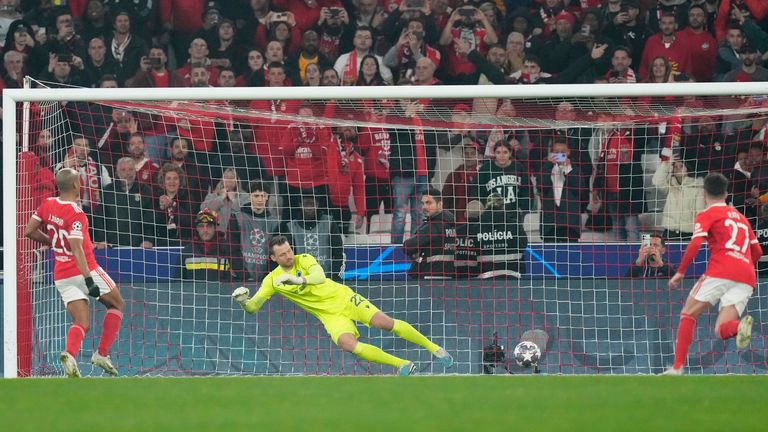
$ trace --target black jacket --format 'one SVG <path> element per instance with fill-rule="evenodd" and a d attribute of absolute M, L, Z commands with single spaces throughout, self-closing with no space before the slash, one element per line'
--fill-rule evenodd
<path fill-rule="evenodd" d="M 209 243 L 203 242 L 196 233 L 193 241 L 185 245 L 182 251 L 180 265 L 176 276 L 184 279 L 215 282 L 232 282 L 244 280 L 244 272 L 243 259 L 240 253 L 232 248 L 230 242 L 225 239 L 223 233 L 216 232 L 218 237 Z"/>
<path fill-rule="evenodd" d="M 572 170 L 565 176 L 565 181 L 560 199 L 560 204 L 556 206 L 552 177 L 553 163 L 547 162 L 543 166 L 540 176 L 542 212 L 541 223 L 541 235 L 553 234 L 557 226 L 569 227 L 580 231 L 581 223 L 581 211 L 584 201 L 588 199 L 588 177 L 582 175 L 578 166 L 571 165 Z"/>
<path fill-rule="evenodd" d="M 390 172 L 391 176 L 409 177 L 415 177 L 416 173 L 415 146 L 415 138 L 416 132 L 412 129 L 394 129 L 389 132 L 391 144 L 391 152 L 389 157 L 390 165 Z M 424 130 L 424 140 L 427 163 L 428 178 L 432 178 L 435 169 L 437 149 L 438 143 L 448 139 L 447 133 L 430 130 Z"/>
<path fill-rule="evenodd" d="M 435 215 L 427 218 L 418 228 L 415 234 L 404 242 L 404 252 L 413 259 L 413 264 L 409 272 L 411 276 L 418 278 L 433 277 L 441 277 L 450 278 L 454 277 L 454 268 L 453 264 L 455 251 L 456 233 L 455 219 L 452 213 L 445 210 Z"/>
<path fill-rule="evenodd" d="M 119 179 L 115 179 L 112 183 L 103 188 L 102 203 L 94 209 L 94 242 L 106 242 L 113 246 L 128 246 L 139 247 L 144 240 L 156 244 L 154 226 L 155 218 L 153 210 L 151 189 L 147 186 L 134 182 L 130 189 L 126 190 L 123 182 Z"/>

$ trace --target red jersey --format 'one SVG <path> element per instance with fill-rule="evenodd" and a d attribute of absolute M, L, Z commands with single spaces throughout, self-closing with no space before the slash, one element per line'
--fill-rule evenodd
<path fill-rule="evenodd" d="M 51 247 L 55 255 L 54 280 L 60 280 L 82 274 L 76 264 L 69 241 L 70 238 L 79 238 L 83 241 L 82 245 L 88 268 L 91 272 L 99 267 L 93 253 L 93 246 L 89 236 L 87 216 L 75 202 L 62 201 L 56 197 L 45 199 L 31 217 L 43 223 L 40 229 L 51 238 Z"/>
<path fill-rule="evenodd" d="M 749 222 L 744 215 L 735 209 L 725 204 L 714 204 L 698 214 L 695 221 L 693 238 L 702 237 L 706 238 L 710 252 L 710 256 L 705 275 L 747 284 L 754 287 L 756 283 L 755 264 L 750 253 L 751 245 L 758 243 Z"/>
<path fill-rule="evenodd" d="M 460 39 L 470 43 L 470 51 L 476 49 L 481 55 L 485 56 L 488 48 L 484 40 L 487 32 L 485 28 L 475 28 L 471 29 L 464 27 L 456 27 L 451 29 L 452 40 Z M 452 41 L 448 48 L 448 52 L 446 60 L 447 66 L 445 70 L 450 71 L 451 76 L 458 76 L 462 74 L 469 75 L 475 71 L 475 65 L 465 57 L 460 57 L 457 53 L 456 43 Z"/>
<path fill-rule="evenodd" d="M 656 34 L 649 37 L 646 42 L 643 50 L 639 72 L 643 78 L 648 78 L 648 72 L 653 59 L 659 56 L 667 58 L 671 65 L 673 71 L 689 74 L 691 74 L 691 52 L 687 41 L 683 38 L 677 35 L 673 41 L 668 43 L 664 42 L 660 34 Z"/>
<path fill-rule="evenodd" d="M 386 129 L 378 127 L 363 127 L 358 134 L 357 141 L 358 147 L 364 155 L 365 176 L 381 179 L 389 180 L 390 176 L 389 169 L 389 161 L 391 149 L 391 142 L 389 133 Z"/>
<path fill-rule="evenodd" d="M 708 82 L 712 80 L 718 46 L 714 37 L 707 31 L 696 33 L 689 28 L 687 28 L 677 33 L 687 44 L 691 59 L 691 73 L 697 82 Z"/>

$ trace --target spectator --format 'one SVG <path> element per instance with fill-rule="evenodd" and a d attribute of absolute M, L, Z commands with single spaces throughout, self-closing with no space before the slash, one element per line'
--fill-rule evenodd
<path fill-rule="evenodd" d="M 5 43 L 2 51 L 4 54 L 12 51 L 17 52 L 25 56 L 24 63 L 26 72 L 33 77 L 37 77 L 45 68 L 48 62 L 48 52 L 33 36 L 31 28 L 24 20 L 16 20 L 11 23 L 5 38 Z"/>
<path fill-rule="evenodd" d="M 228 237 L 230 233 L 229 227 L 231 218 L 239 212 L 241 207 L 248 202 L 248 194 L 242 187 L 235 168 L 226 168 L 223 173 L 221 179 L 207 196 L 201 205 L 201 209 L 206 208 L 216 211 L 219 216 L 219 221 L 217 225 L 217 230 L 223 233 Z"/>
<path fill-rule="evenodd" d="M 642 244 L 635 262 L 627 271 L 624 277 L 629 278 L 666 278 L 670 277 L 676 273 L 676 268 L 665 261 L 664 257 L 666 250 L 666 241 L 661 235 L 654 233 L 647 239 L 647 243 Z"/>
<path fill-rule="evenodd" d="M 321 86 L 340 86 L 340 79 L 338 74 L 334 68 L 330 68 L 322 71 L 321 80 Z"/>
<path fill-rule="evenodd" d="M 353 25 L 357 30 L 363 27 L 367 27 L 374 31 L 379 31 L 381 28 L 387 16 L 387 15 L 383 8 L 379 7 L 379 2 L 376 0 L 358 0 L 356 13 L 353 14 Z"/>
<path fill-rule="evenodd" d="M 513 73 L 508 77 L 506 78 L 506 82 L 512 84 L 544 84 L 552 79 L 552 74 L 542 71 L 541 61 L 536 57 L 532 55 L 528 55 L 523 62 L 523 66 L 521 70 Z"/>
<path fill-rule="evenodd" d="M 295 53 L 299 49 L 302 35 L 299 29 L 295 25 L 295 16 L 290 12 L 272 12 L 269 16 L 267 26 L 259 26 L 254 37 L 254 45 L 258 47 L 265 47 L 268 41 L 276 41 L 282 46 L 284 53 L 289 54 Z"/>
<path fill-rule="evenodd" d="M 526 56 L 525 45 L 525 37 L 523 33 L 513 31 L 508 35 L 504 51 L 506 57 L 504 62 L 501 66 L 502 72 L 508 74 L 506 75 L 522 70 L 523 62 Z M 489 61 L 494 62 L 489 51 Z"/>
<path fill-rule="evenodd" d="M 357 147 L 364 157 L 365 189 L 367 219 L 370 227 L 370 222 L 373 215 L 378 213 L 382 204 L 385 213 L 392 213 L 392 191 L 390 177 L 390 165 L 391 139 L 389 131 L 384 127 L 388 111 L 387 104 L 382 101 L 376 101 L 365 109 L 366 119 L 369 125 L 362 127 L 357 135 Z"/>
<path fill-rule="evenodd" d="M 207 42 L 201 38 L 196 38 L 190 43 L 188 51 L 190 55 L 188 62 L 183 66 L 178 68 L 175 72 L 183 81 L 187 87 L 193 86 L 192 67 L 201 66 L 207 70 L 208 78 L 208 84 L 212 86 L 216 84 L 218 77 L 219 69 L 212 65 L 208 56 L 209 52 Z"/>
<path fill-rule="evenodd" d="M 174 137 L 170 143 L 170 157 L 168 162 L 182 169 L 185 177 L 185 184 L 188 194 L 185 198 L 189 199 L 194 203 L 200 203 L 202 200 L 202 195 L 210 186 L 210 164 L 203 166 L 197 162 L 197 158 L 190 154 L 190 144 L 188 139 L 181 137 Z"/>
<path fill-rule="evenodd" d="M 635 149 L 636 142 L 631 129 L 617 128 L 604 131 L 597 130 L 592 134 L 601 142 L 593 188 L 593 203 L 602 202 L 611 218 L 613 225 L 613 232 L 617 240 L 639 241 L 638 215 L 644 211 L 644 193 L 642 167 L 638 161 L 640 153 Z"/>
<path fill-rule="evenodd" d="M 237 87 L 252 86 L 263 86 L 264 80 L 266 73 L 265 64 L 265 60 L 262 52 L 256 49 L 252 49 L 248 52 L 247 59 L 247 67 L 243 73 L 237 77 Z"/>
<path fill-rule="evenodd" d="M 32 207 L 37 209 L 45 199 L 56 196 L 56 186 L 55 177 L 48 165 L 44 165 L 40 162 L 48 159 L 41 157 L 32 152 L 23 152 L 19 154 L 19 161 L 30 161 L 32 166 L 29 177 L 30 181 L 30 195 L 32 198 Z M 0 181 L 0 186 L 2 185 L 2 181 Z"/>
<path fill-rule="evenodd" d="M 104 42 L 108 39 L 112 32 L 107 19 L 108 7 L 100 0 L 89 0 L 87 4 L 85 13 L 82 20 L 82 30 L 81 34 L 84 41 L 91 41 L 95 38 L 100 37 Z"/>
<path fill-rule="evenodd" d="M 338 152 L 329 152 L 328 157 L 338 156 L 339 160 L 329 160 L 329 167 L 328 172 L 329 176 L 330 212 L 334 220 L 341 224 L 343 234 L 350 234 L 349 224 L 350 220 L 355 230 L 359 231 L 362 227 L 367 213 L 366 208 L 366 202 L 363 158 L 357 150 L 355 145 L 357 138 L 357 132 L 355 126 L 340 126 L 334 139 L 338 144 Z M 350 207 L 350 196 L 354 199 L 354 215 Z"/>
<path fill-rule="evenodd" d="M 454 217 L 452 213 L 443 209 L 442 195 L 436 188 L 429 188 L 421 197 L 422 208 L 425 216 L 424 222 L 419 225 L 414 235 L 403 243 L 404 252 L 413 261 L 408 275 L 418 279 L 450 279 L 454 277 L 454 269 L 453 265 L 456 236 L 456 227 Z"/>
<path fill-rule="evenodd" d="M 330 165 L 331 161 L 339 161 L 338 148 L 333 141 L 329 127 L 312 125 L 306 122 L 296 122 L 289 125 L 283 136 L 279 150 L 284 158 L 287 188 L 287 197 L 290 204 L 284 209 L 283 219 L 297 219 L 302 196 L 309 194 L 316 198 L 321 210 L 327 211 L 329 193 L 328 189 Z M 299 116 L 308 119 L 316 116 L 313 109 L 309 104 L 298 109 Z"/>
<path fill-rule="evenodd" d="M 23 88 L 24 72 L 24 61 L 23 54 L 13 50 L 6 52 L 3 57 L 4 73 L 2 80 L 5 85 L 5 88 Z"/>
<path fill-rule="evenodd" d="M 645 44 L 640 67 L 640 71 L 648 71 L 652 59 L 659 56 L 663 56 L 668 59 L 674 72 L 684 73 L 690 76 L 691 70 L 691 54 L 687 42 L 676 34 L 677 22 L 674 14 L 666 13 L 660 18 L 660 32 L 649 37 Z"/>
<path fill-rule="evenodd" d="M 56 55 L 51 55 L 48 69 L 39 76 L 40 80 L 50 82 L 49 86 L 55 88 L 76 86 L 83 87 L 85 84 L 77 68 L 73 68 L 72 62 L 74 58 L 65 53 L 61 53 Z"/>
<path fill-rule="evenodd" d="M 394 71 L 399 80 L 404 79 L 412 79 L 417 61 L 425 57 L 432 61 L 436 68 L 440 66 L 441 53 L 427 44 L 425 40 L 425 33 L 424 24 L 419 19 L 411 19 L 403 29 L 399 39 L 388 51 L 384 57 L 384 64 Z"/>
<path fill-rule="evenodd" d="M 218 24 L 216 31 L 216 37 L 208 43 L 211 48 L 211 64 L 216 67 L 227 67 L 231 68 L 238 74 L 244 73 L 247 69 L 247 64 L 248 51 L 236 38 L 234 23 L 229 19 L 222 19 Z"/>
<path fill-rule="evenodd" d="M 435 78 L 434 74 L 437 66 L 429 59 L 425 57 L 423 57 L 417 61 L 414 71 L 414 75 L 412 79 L 414 85 L 435 85 L 441 83 Z"/>
<path fill-rule="evenodd" d="M 341 51 L 342 40 L 352 39 L 353 35 L 348 33 L 355 31 L 356 26 L 350 25 L 350 21 L 347 12 L 344 8 L 334 7 L 336 8 L 323 8 L 317 24 L 319 37 L 319 52 L 331 59 L 336 59 Z"/>
<path fill-rule="evenodd" d="M 105 39 L 101 35 L 90 40 L 88 44 L 88 55 L 85 61 L 84 68 L 85 81 L 88 86 L 93 87 L 97 85 L 103 76 L 108 75 L 117 76 L 121 72 L 117 63 L 114 59 L 107 57 Z"/>
<path fill-rule="evenodd" d="M 664 16 L 666 15 L 674 17 L 680 28 L 684 28 L 687 24 L 687 19 L 688 17 L 687 10 L 690 5 L 690 0 L 658 0 L 655 6 L 648 8 L 646 19 L 649 29 L 649 31 L 654 33 L 659 31 L 663 25 L 661 22 Z"/>
<path fill-rule="evenodd" d="M 444 28 L 440 37 L 439 44 L 447 48 L 448 53 L 445 63 L 446 76 L 444 80 L 447 83 L 462 82 L 466 76 L 472 74 L 475 69 L 474 65 L 465 57 L 460 56 L 457 52 L 456 41 L 464 41 L 470 43 L 470 51 L 476 49 L 481 55 L 485 55 L 487 47 L 498 42 L 498 38 L 491 24 L 480 10 L 470 6 L 465 5 L 454 10 Z"/>
<path fill-rule="evenodd" d="M 506 50 L 499 45 L 493 45 L 489 47 L 487 57 L 481 56 L 477 50 L 470 51 L 470 45 L 463 41 L 457 41 L 457 53 L 461 56 L 466 55 L 469 60 L 476 66 L 476 71 L 466 77 L 466 84 L 470 85 L 479 84 L 483 85 L 491 83 L 496 84 L 504 84 L 507 80 Z"/>
<path fill-rule="evenodd" d="M 103 202 L 96 210 L 94 216 L 94 249 L 100 249 L 118 246 L 152 248 L 155 242 L 154 215 L 151 198 L 152 194 L 150 187 L 136 181 L 137 172 L 132 158 L 125 157 L 118 160 L 115 169 L 116 177 L 114 181 L 103 188 Z"/>
<path fill-rule="evenodd" d="M 354 84 L 356 86 L 379 86 L 386 85 L 382 76 L 380 66 L 376 56 L 368 54 L 363 57 L 360 66 L 357 79 Z"/>
<path fill-rule="evenodd" d="M 232 229 L 240 232 L 240 242 L 244 260 L 244 265 L 250 280 L 259 281 L 270 271 L 269 248 L 269 242 L 272 236 L 279 232 L 279 218 L 267 209 L 267 204 L 269 200 L 269 193 L 264 184 L 257 180 L 249 184 L 249 203 L 245 204 L 235 216 L 237 227 Z"/>
<path fill-rule="evenodd" d="M 358 77 L 360 70 L 360 66 L 364 57 L 371 53 L 373 38 L 372 28 L 363 26 L 356 29 L 353 43 L 354 47 L 350 52 L 340 55 L 335 63 L 334 68 L 340 77 L 343 85 L 353 85 Z M 381 66 L 383 63 L 383 58 L 375 54 L 376 59 L 379 62 L 382 79 L 387 83 L 392 85 L 392 72 L 385 66 Z"/>
<path fill-rule="evenodd" d="M 637 83 L 637 77 L 631 67 L 632 61 L 631 54 L 628 48 L 620 46 L 614 49 L 611 61 L 611 69 L 607 72 L 605 77 L 609 83 Z"/>
<path fill-rule="evenodd" d="M 88 139 L 80 135 L 73 135 L 72 147 L 67 151 L 64 161 L 55 167 L 54 172 L 58 172 L 62 168 L 71 168 L 76 170 L 80 173 L 81 181 L 81 191 L 80 206 L 90 219 L 94 211 L 101 201 L 102 189 L 112 183 L 112 179 L 105 167 L 93 159 L 90 154 L 90 145 Z"/>
<path fill-rule="evenodd" d="M 552 34 L 545 42 L 540 51 L 542 62 L 542 68 L 552 74 L 558 74 L 563 71 L 571 64 L 579 58 L 582 54 L 581 50 L 575 49 L 574 39 L 574 27 L 576 23 L 575 17 L 569 12 L 564 11 L 559 13 L 555 17 L 555 30 Z"/>
<path fill-rule="evenodd" d="M 194 33 L 202 27 L 204 14 L 207 1 L 195 0 L 160 0 L 158 6 L 158 14 L 159 20 L 162 24 L 162 32 L 159 39 L 163 40 L 170 41 L 176 57 L 175 64 L 184 64 L 187 58 L 187 49 Z"/>
<path fill-rule="evenodd" d="M 301 214 L 298 218 L 285 221 L 281 228 L 281 233 L 290 236 L 297 254 L 308 254 L 313 256 L 323 269 L 329 269 L 331 278 L 337 281 L 341 280 L 343 268 L 344 253 L 343 248 L 343 240 L 338 223 L 333 220 L 327 215 L 318 214 L 318 201 L 314 195 L 306 195 L 301 198 Z"/>
<path fill-rule="evenodd" d="M 244 280 L 243 258 L 233 250 L 230 242 L 225 239 L 224 234 L 216 230 L 219 217 L 215 211 L 208 209 L 203 209 L 197 215 L 195 219 L 196 230 L 191 242 L 185 244 L 180 259 L 180 271 L 178 276 L 184 279 L 214 282 L 234 282 Z"/>
<path fill-rule="evenodd" d="M 79 35 L 76 34 L 71 13 L 65 8 L 58 9 L 54 19 L 56 34 L 50 36 L 44 46 L 49 53 L 60 54 L 70 54 L 74 61 L 81 61 L 86 55 L 86 44 Z"/>
<path fill-rule="evenodd" d="M 120 85 L 124 85 L 126 79 L 134 75 L 139 68 L 141 58 L 147 54 L 147 47 L 144 41 L 139 37 L 131 32 L 131 18 L 129 13 L 125 11 L 117 11 L 114 16 L 113 21 L 113 33 L 111 37 L 107 42 L 109 57 L 113 59 L 118 63 L 120 70 L 118 75 Z"/>
<path fill-rule="evenodd" d="M 283 9 L 293 13 L 296 23 L 295 25 L 300 33 L 305 33 L 315 26 L 323 14 L 330 8 L 339 12 L 343 10 L 342 3 L 337 0 L 325 0 L 320 2 L 311 0 L 306 1 L 275 0 L 275 5 Z"/>
<path fill-rule="evenodd" d="M 653 59 L 647 72 L 645 82 L 652 83 L 669 83 L 674 81 L 674 77 L 672 67 L 667 58 L 663 56 L 658 56 Z"/>
<path fill-rule="evenodd" d="M 768 16 L 768 4 L 758 0 L 722 0 L 716 13 L 715 34 L 718 41 L 723 39 L 729 20 L 735 20 L 739 21 L 743 17 L 747 17 L 755 22 L 759 22 Z"/>
<path fill-rule="evenodd" d="M 690 53 L 691 69 L 691 74 L 697 82 L 708 82 L 712 80 L 717 52 L 717 42 L 710 32 L 706 31 L 707 13 L 703 5 L 691 5 L 688 10 L 688 27 L 679 32 L 679 37 L 687 42 L 687 49 Z"/>
<path fill-rule="evenodd" d="M 679 160 L 674 154 L 668 160 L 662 161 L 653 177 L 652 181 L 654 186 L 667 194 L 663 213 L 662 224 L 664 238 L 674 240 L 689 241 L 694 231 L 694 221 L 697 214 L 705 208 L 703 193 L 703 178 L 695 176 L 694 165 L 688 161 Z"/>
<path fill-rule="evenodd" d="M 724 76 L 729 72 L 740 69 L 742 63 L 741 56 L 741 50 L 745 42 L 745 36 L 739 25 L 732 25 L 727 29 L 726 37 L 723 41 L 717 52 L 716 63 L 716 70 L 713 77 L 713 81 L 724 81 Z"/>
<path fill-rule="evenodd" d="M 463 164 L 459 166 L 456 170 L 450 173 L 443 184 L 442 195 L 444 209 L 454 214 L 457 223 L 467 223 L 467 206 L 470 189 L 476 184 L 476 180 L 482 157 L 479 144 L 475 141 L 467 140 L 463 146 Z"/>
<path fill-rule="evenodd" d="M 741 68 L 739 69 L 730 71 L 724 76 L 723 81 L 728 82 L 747 82 L 768 81 L 768 69 L 762 67 L 757 65 L 759 55 L 756 49 L 752 46 L 748 44 L 742 45 L 741 56 Z"/>
<path fill-rule="evenodd" d="M 234 167 L 238 178 L 246 184 L 250 184 L 255 181 L 262 181 L 268 179 L 263 170 L 263 164 L 261 160 L 257 155 L 247 152 L 245 148 L 245 142 L 252 142 L 253 136 L 250 131 L 241 131 L 236 129 L 228 133 L 227 139 L 223 140 L 217 153 L 217 158 L 211 159 L 212 171 L 212 176 L 219 178 L 223 176 L 223 167 Z"/>
<path fill-rule="evenodd" d="M 226 67 L 222 67 L 220 70 L 218 80 L 216 85 L 219 87 L 235 87 L 236 83 L 236 77 L 234 71 L 230 68 Z"/>
<path fill-rule="evenodd" d="M 612 19 L 609 19 L 603 32 L 603 36 L 621 46 L 625 46 L 629 48 L 629 53 L 632 60 L 631 69 L 639 71 L 643 51 L 647 37 L 647 32 L 644 21 L 640 14 L 640 8 L 637 0 L 621 0 L 620 12 L 614 15 Z"/>
<path fill-rule="evenodd" d="M 191 39 L 198 38 L 204 38 L 210 47 L 218 37 L 218 26 L 222 21 L 221 6 L 213 0 L 206 2 L 204 11 L 202 15 L 202 25 L 197 29 Z"/>
<path fill-rule="evenodd" d="M 729 185 L 730 189 L 731 205 L 749 218 L 754 215 L 753 199 L 751 194 L 752 186 L 752 175 L 754 167 L 753 158 L 759 165 L 763 152 L 763 148 L 762 143 L 754 143 L 750 146 L 739 146 L 736 151 L 736 161 L 734 166 L 729 173 Z M 752 153 L 755 156 L 751 157 Z"/>
<path fill-rule="evenodd" d="M 734 8 L 732 12 L 734 16 L 735 22 L 739 24 L 744 33 L 745 39 L 755 46 L 760 52 L 764 53 L 768 52 L 768 32 L 756 24 L 756 22 L 750 19 L 738 8 Z"/>
<path fill-rule="evenodd" d="M 132 77 L 126 81 L 126 87 L 186 87 L 184 79 L 177 74 L 170 72 L 167 68 L 167 58 L 165 50 L 162 46 L 155 45 L 150 48 L 148 57 L 141 57 L 140 66 Z"/>
<path fill-rule="evenodd" d="M 304 78 L 302 82 L 304 86 L 321 86 L 321 71 L 316 63 L 310 63 L 306 65 L 304 72 Z"/>
<path fill-rule="evenodd" d="M 147 157 L 147 145 L 141 133 L 136 132 L 131 134 L 128 143 L 127 152 L 134 164 L 135 177 L 135 181 L 140 184 L 150 187 L 154 184 L 159 167 L 158 165 Z"/>
<path fill-rule="evenodd" d="M 182 240 L 187 240 L 192 238 L 193 219 L 191 210 L 192 206 L 186 186 L 186 176 L 184 171 L 181 167 L 171 163 L 165 163 L 159 172 L 157 178 L 157 184 L 158 188 L 155 192 L 154 206 L 155 212 L 157 246 L 179 246 Z"/>
<path fill-rule="evenodd" d="M 333 66 L 333 62 L 324 54 L 319 51 L 319 38 L 318 33 L 313 30 L 308 30 L 303 35 L 301 39 L 301 47 L 296 53 L 292 54 L 286 62 L 287 67 L 299 72 L 299 75 L 303 83 L 307 79 L 306 74 L 307 67 L 311 64 L 317 64 L 318 70 L 328 68 Z"/>
<path fill-rule="evenodd" d="M 515 216 L 518 220 L 522 221 L 524 216 L 531 208 L 530 200 L 533 195 L 529 176 L 522 164 L 515 159 L 513 146 L 505 140 L 500 140 L 493 146 L 494 160 L 486 162 L 480 167 L 472 197 L 478 200 L 487 202 L 489 196 L 495 193 L 503 198 L 506 211 Z"/>
<path fill-rule="evenodd" d="M 483 279 L 492 278 L 519 278 L 526 273 L 525 261 L 523 255 L 528 243 L 527 235 L 523 229 L 521 221 L 514 213 L 508 212 L 502 196 L 492 192 L 486 200 L 485 210 L 480 217 L 479 226 L 476 237 L 477 241 L 476 245 L 479 251 L 479 278 Z M 476 207 L 480 202 L 474 202 L 469 204 Z"/>
<path fill-rule="evenodd" d="M 427 192 L 429 183 L 434 173 L 437 142 L 439 137 L 437 131 L 425 130 L 422 126 L 423 105 L 418 101 L 406 100 L 399 100 L 402 115 L 410 120 L 415 128 L 398 128 L 390 131 L 391 153 L 389 159 L 393 198 L 392 239 L 392 244 L 401 244 L 404 235 L 406 216 L 410 208 L 411 220 L 411 234 L 415 233 L 418 223 L 422 218 L 420 207 L 417 202 L 423 194 Z"/>
<path fill-rule="evenodd" d="M 589 189 L 588 178 L 580 172 L 580 167 L 571 161 L 571 150 L 568 145 L 566 137 L 558 135 L 553 141 L 547 161 L 544 163 L 539 181 L 541 185 L 541 226 L 540 231 L 544 242 L 561 242 L 578 241 L 581 234 L 581 218 L 582 208 Z"/>

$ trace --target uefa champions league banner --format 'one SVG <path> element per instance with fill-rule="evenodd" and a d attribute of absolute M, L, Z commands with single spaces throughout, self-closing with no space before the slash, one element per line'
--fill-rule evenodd
<path fill-rule="evenodd" d="M 525 278 L 574 277 L 622 277 L 637 257 L 639 244 L 607 244 L 575 243 L 571 244 L 531 244 L 525 251 L 526 270 Z M 177 273 L 181 255 L 181 248 L 116 248 L 95 251 L 98 262 L 117 282 L 158 282 L 172 280 Z M 385 280 L 405 280 L 411 264 L 400 246 L 346 246 L 344 281 Z M 688 275 L 697 276 L 703 274 L 708 259 L 705 245 L 688 271 Z M 670 243 L 667 247 L 666 260 L 674 265 L 680 262 L 686 243 Z M 49 255 L 44 265 L 51 267 L 53 262 Z"/>
<path fill-rule="evenodd" d="M 603 280 L 570 278 L 521 281 L 491 281 L 415 283 L 387 282 L 357 282 L 351 287 L 393 316 L 407 321 L 453 354 L 457 365 L 448 373 L 483 374 L 483 349 L 497 334 L 508 361 L 500 365 L 515 373 L 531 373 L 531 369 L 520 369 L 511 359 L 512 350 L 524 334 L 533 330 L 548 337 L 542 347 L 541 372 L 549 374 L 647 374 L 660 372 L 673 362 L 673 343 L 683 300 L 695 280 L 686 278 L 683 288 L 669 291 L 664 280 Z M 339 374 L 390 374 L 392 369 L 361 362 L 332 345 L 319 321 L 275 295 L 256 316 L 245 314 L 229 297 L 234 286 L 189 281 L 184 283 L 122 284 L 122 292 L 126 301 L 121 331 L 111 356 L 122 375 Z M 766 374 L 766 340 L 761 330 L 768 317 L 768 297 L 758 290 L 747 307 L 756 320 L 750 349 L 738 352 L 732 340 L 723 343 L 714 333 L 715 308 L 700 318 L 688 359 L 691 374 L 733 373 Z M 59 336 L 39 340 L 33 366 L 35 375 L 54 374 L 69 321 L 61 307 L 51 315 L 51 305 L 37 302 L 33 316 L 59 323 L 45 333 Z M 443 374 L 443 368 L 433 362 L 430 354 L 390 334 L 360 325 L 361 336 L 372 344 L 417 363 L 420 373 Z M 93 328 L 83 346 L 82 358 L 88 358 L 96 345 L 103 311 L 98 307 Z M 52 288 L 46 291 L 53 301 L 60 301 Z M 83 364 L 83 374 L 92 374 L 91 366 Z M 507 373 L 503 367 L 495 367 L 496 373 Z"/>

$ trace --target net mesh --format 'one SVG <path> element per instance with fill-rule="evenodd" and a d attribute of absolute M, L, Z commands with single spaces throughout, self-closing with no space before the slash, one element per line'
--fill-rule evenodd
<path fill-rule="evenodd" d="M 409 323 L 455 356 L 457 373 L 521 372 L 513 358 L 513 346 L 534 334 L 542 352 L 539 368 L 548 373 L 654 373 L 671 364 L 679 312 L 688 291 L 706 266 L 706 250 L 698 256 L 682 287 L 671 291 L 665 286 L 691 235 L 695 213 L 703 209 L 702 178 L 708 171 L 721 171 L 731 180 L 731 203 L 748 216 L 761 241 L 768 239 L 763 206 L 768 188 L 764 155 L 766 106 L 762 97 L 596 98 L 395 100 L 68 102 L 18 104 L 19 287 L 19 368 L 21 375 L 61 375 L 58 360 L 70 321 L 54 288 L 52 253 L 20 237 L 25 223 L 44 198 L 55 195 L 53 173 L 64 166 L 80 170 L 83 183 L 81 205 L 87 213 L 99 263 L 119 285 L 125 301 L 123 325 L 111 355 L 122 375 L 311 374 L 387 374 L 392 368 L 367 363 L 336 348 L 320 321 L 276 295 L 254 316 L 244 314 L 229 296 L 236 286 L 256 287 L 273 265 L 264 246 L 272 235 L 290 234 L 297 252 L 315 255 L 329 277 L 347 285 L 388 314 Z M 737 352 L 732 342 L 719 340 L 714 332 L 715 311 L 699 320 L 688 366 L 693 373 L 760 373 L 765 369 L 763 326 L 768 300 L 759 285 L 747 308 L 757 319 L 752 347 Z M 422 373 L 444 373 L 428 352 L 387 332 L 359 325 L 362 340 L 417 363 Z M 92 323 L 79 357 L 88 359 L 98 343 L 104 309 L 91 301 Z M 198 227 L 211 219 L 216 225 L 212 238 Z M 82 365 L 83 374 L 100 374 Z"/>

